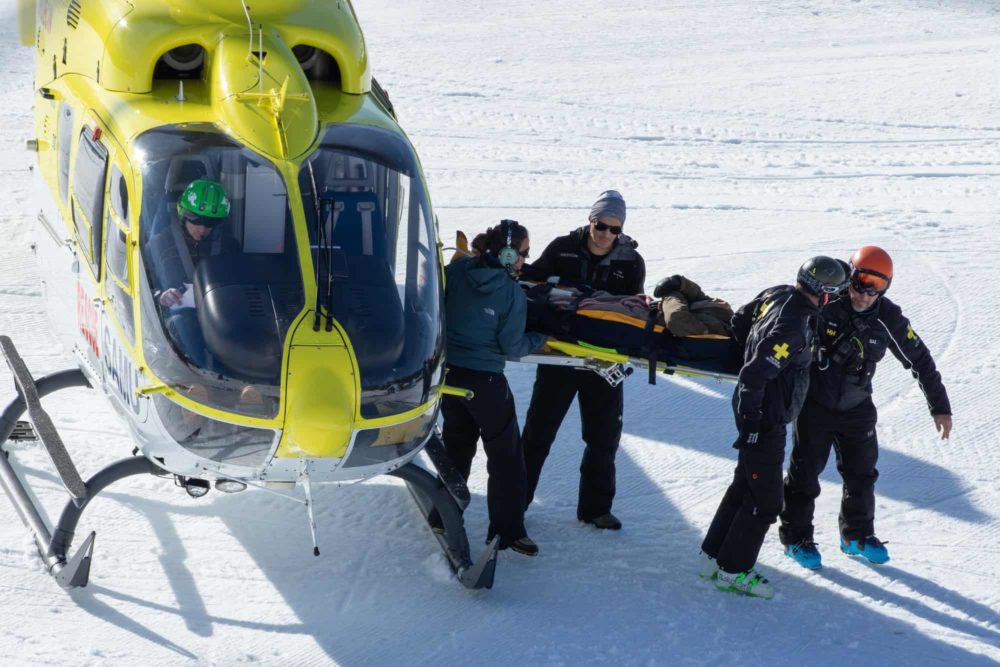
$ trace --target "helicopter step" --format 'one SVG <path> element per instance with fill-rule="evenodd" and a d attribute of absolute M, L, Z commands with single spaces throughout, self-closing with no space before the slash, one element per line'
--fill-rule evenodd
<path fill-rule="evenodd" d="M 18 420 L 14 426 L 8 440 L 12 442 L 29 442 L 38 441 L 38 437 L 30 421 L 24 420 Z"/>
<path fill-rule="evenodd" d="M 65 590 L 87 585 L 96 533 L 92 531 L 74 555 L 67 558 L 79 519 L 90 500 L 109 484 L 131 475 L 151 473 L 158 468 L 144 457 L 131 457 L 109 465 L 84 483 L 51 420 L 40 404 L 40 397 L 71 387 L 89 387 L 90 383 L 79 369 L 65 370 L 34 380 L 9 337 L 0 335 L 0 348 L 15 377 L 18 395 L 5 409 L 0 417 L 0 447 L 6 456 L 0 456 L 0 483 L 25 525 L 32 533 L 37 550 L 48 571 Z M 9 451 L 3 447 L 21 423 L 19 419 L 27 409 L 35 432 L 47 450 L 71 498 L 66 504 L 54 531 L 50 529 L 9 460 Z"/>
<path fill-rule="evenodd" d="M 441 520 L 444 532 L 434 534 L 460 583 L 468 589 L 492 588 L 495 573 L 499 536 L 495 536 L 485 547 L 476 561 L 472 561 L 468 538 L 464 527 L 463 512 L 468 503 L 469 491 L 457 470 L 445 454 L 439 437 L 435 434 L 424 448 L 438 472 L 437 477 L 412 461 L 389 473 L 404 480 L 425 520 L 436 510 Z M 443 455 L 442 468 L 436 465 Z"/>

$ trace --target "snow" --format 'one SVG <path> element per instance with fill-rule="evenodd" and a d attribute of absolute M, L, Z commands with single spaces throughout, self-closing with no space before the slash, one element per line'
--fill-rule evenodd
<path fill-rule="evenodd" d="M 578 416 L 571 410 L 548 461 L 527 528 L 542 550 L 536 560 L 502 552 L 494 590 L 471 594 L 456 584 L 403 486 L 388 477 L 316 492 L 321 557 L 313 558 L 306 515 L 299 506 L 260 491 L 192 500 L 168 480 L 134 478 L 113 487 L 90 506 L 78 534 L 98 530 L 91 585 L 67 595 L 46 574 L 10 502 L 0 498 L 0 662 L 5 665 L 621 664 L 626 665 L 838 664 L 975 665 L 1000 663 L 1000 484 L 1000 315 L 994 306 L 1000 203 L 1000 9 L 994 2 L 911 0 L 726 2 L 576 1 L 357 1 L 375 76 L 388 90 L 425 166 L 445 243 L 509 216 L 531 229 L 534 252 L 580 223 L 599 191 L 618 188 L 629 202 L 627 226 L 648 262 L 647 289 L 674 272 L 692 277 L 711 294 L 740 305 L 764 287 L 790 281 L 801 261 L 819 252 L 846 258 L 860 244 L 881 244 L 897 261 L 892 295 L 931 348 L 950 392 L 956 420 L 952 440 L 938 442 L 917 383 L 889 358 L 875 379 L 881 449 L 876 526 L 893 557 L 884 567 L 868 566 L 836 552 L 839 479 L 831 461 L 817 506 L 817 537 L 827 566 L 810 574 L 783 557 L 773 528 L 759 560 L 778 592 L 771 602 L 720 593 L 695 575 L 697 548 L 735 465 L 728 385 L 688 380 L 628 380 L 615 510 L 626 526 L 620 533 L 601 533 L 574 520 L 580 445 Z M 47 324 L 28 239 L 33 206 L 24 140 L 33 137 L 31 51 L 19 47 L 11 2 L 0 11 L 0 57 L 6 73 L 0 92 L 0 169 L 5 205 L 0 215 L 0 332 L 12 336 L 36 375 L 67 366 Z M 74 390 L 47 404 L 86 477 L 132 447 L 109 407 L 93 392 Z M 18 446 L 11 456 L 53 518 L 65 498 L 43 451 Z M 476 548 L 486 531 L 485 461 L 475 460 L 467 525 Z M 507 369 L 522 418 L 531 392 L 533 368 L 515 363 Z"/>

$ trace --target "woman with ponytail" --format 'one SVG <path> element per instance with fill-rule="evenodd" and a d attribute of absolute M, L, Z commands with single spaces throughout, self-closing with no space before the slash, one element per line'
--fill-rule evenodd
<path fill-rule="evenodd" d="M 513 220 L 503 220 L 500 224 L 477 236 L 472 244 L 478 255 L 456 259 L 446 267 L 446 336 L 447 384 L 472 391 L 473 397 L 468 399 L 447 395 L 442 398 L 443 438 L 447 453 L 467 481 L 480 437 L 487 457 L 489 526 L 487 541 L 499 535 L 499 547 L 534 557 L 539 549 L 526 533 L 523 520 L 526 496 L 526 473 L 514 401 L 503 372 L 506 357 L 520 357 L 533 353 L 545 344 L 546 334 L 525 332 L 527 310 L 526 299 L 515 278 L 529 253 L 528 229 Z"/>

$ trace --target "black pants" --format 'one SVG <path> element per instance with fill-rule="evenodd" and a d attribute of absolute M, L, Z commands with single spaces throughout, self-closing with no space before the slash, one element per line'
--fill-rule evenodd
<path fill-rule="evenodd" d="M 474 398 L 468 399 L 445 395 L 442 400 L 443 440 L 446 451 L 464 478 L 468 479 L 480 436 L 486 453 L 488 475 L 487 500 L 490 523 L 487 540 L 500 534 L 499 548 L 505 548 L 514 541 L 526 535 L 523 521 L 525 505 L 525 468 L 514 402 L 504 375 L 500 374 L 448 366 L 447 384 L 474 391 Z"/>
<path fill-rule="evenodd" d="M 857 407 L 845 412 L 832 412 L 811 401 L 806 402 L 796 422 L 788 473 L 784 483 L 784 509 L 781 514 L 780 539 L 786 545 L 813 539 L 813 518 L 816 499 L 820 494 L 819 476 L 826 466 L 832 446 L 836 453 L 837 468 L 843 479 L 843 491 L 839 521 L 841 535 L 848 540 L 859 540 L 874 534 L 875 483 L 878 477 L 877 469 L 878 447 L 876 432 L 877 412 L 873 402 L 869 399 Z"/>
<path fill-rule="evenodd" d="M 585 446 L 581 462 L 577 514 L 579 520 L 590 520 L 610 512 L 615 492 L 615 457 L 621 436 L 623 407 L 623 386 L 612 387 L 596 373 L 563 367 L 539 365 L 522 436 L 527 472 L 527 504 L 531 503 L 540 478 L 541 471 L 562 422 L 574 398 L 578 396 L 582 427 L 582 436 Z"/>
<path fill-rule="evenodd" d="M 755 565 L 768 528 L 776 521 L 782 505 L 782 479 L 786 428 L 784 424 L 762 428 L 757 445 L 740 449 L 733 479 L 722 499 L 702 544 L 702 551 L 715 558 L 720 569 L 730 573 L 745 572 Z"/>

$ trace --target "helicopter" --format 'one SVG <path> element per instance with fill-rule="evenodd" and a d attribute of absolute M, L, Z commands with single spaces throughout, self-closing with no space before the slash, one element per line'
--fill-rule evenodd
<path fill-rule="evenodd" d="M 20 41 L 35 50 L 35 138 L 28 141 L 39 202 L 33 232 L 47 315 L 77 366 L 35 379 L 9 338 L 0 335 L 0 345 L 19 392 L 0 417 L 0 443 L 17 437 L 41 440 L 70 496 L 57 523 L 50 528 L 6 455 L 0 457 L 0 483 L 30 531 L 47 571 L 67 590 L 88 584 L 96 532 L 91 532 L 74 554 L 70 552 L 82 511 L 105 487 L 132 476 L 149 474 L 171 479 L 193 497 L 252 488 L 288 496 L 306 507 L 315 555 L 319 555 L 311 488 L 389 474 L 404 480 L 425 519 L 436 509 L 445 530 L 433 531 L 458 580 L 471 590 L 493 586 L 498 539 L 494 538 L 473 561 L 462 518 L 470 492 L 444 451 L 436 423 L 441 395 L 465 393 L 444 383 L 442 246 L 420 162 L 386 93 L 371 75 L 364 38 L 350 1 L 244 0 L 20 0 Z M 101 391 L 136 445 L 133 452 L 85 480 L 39 398 L 81 385 Z"/>

